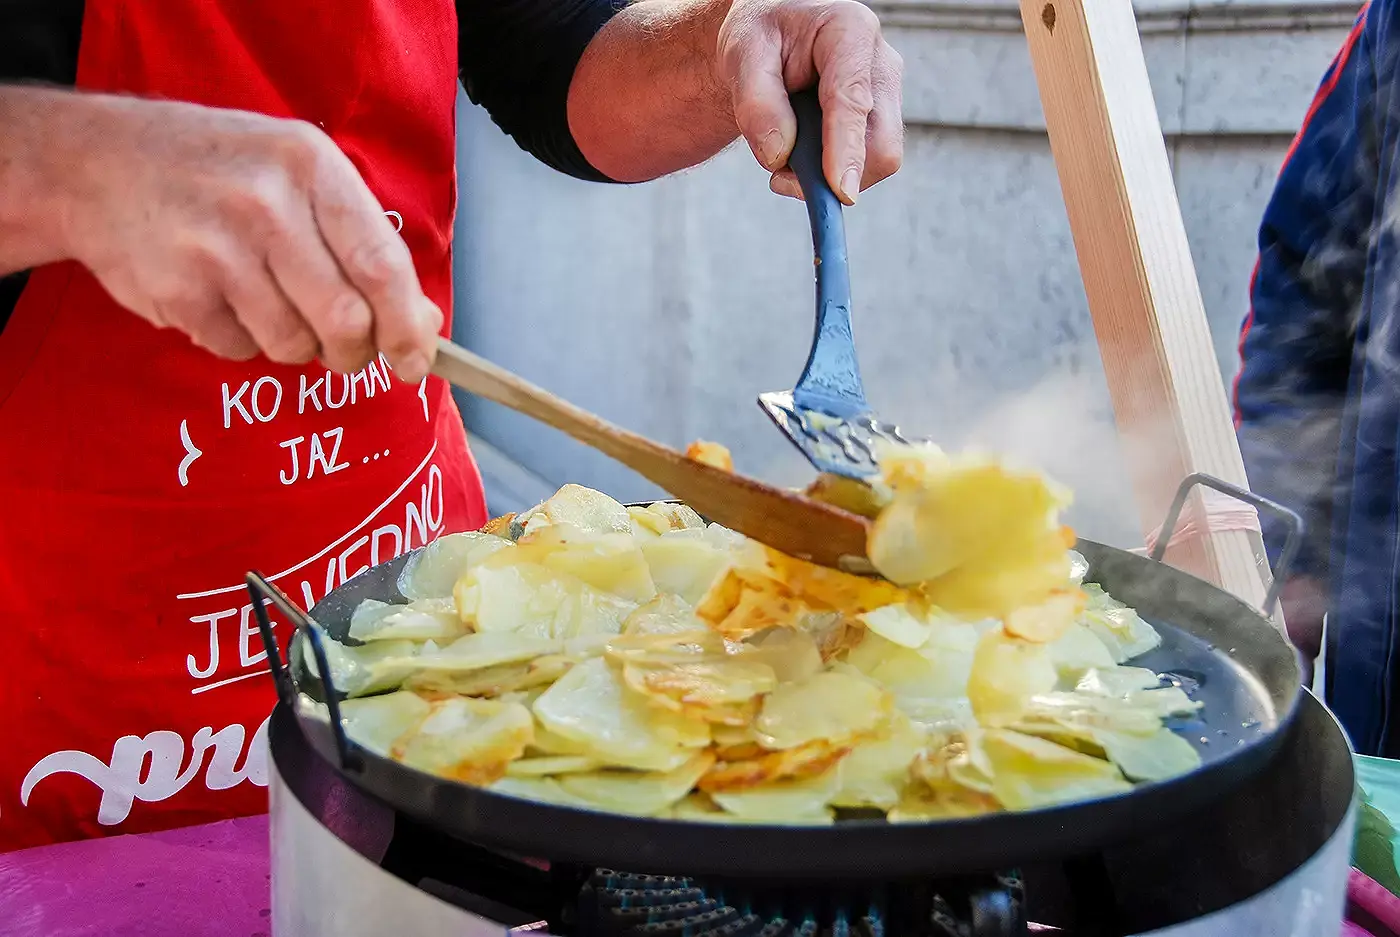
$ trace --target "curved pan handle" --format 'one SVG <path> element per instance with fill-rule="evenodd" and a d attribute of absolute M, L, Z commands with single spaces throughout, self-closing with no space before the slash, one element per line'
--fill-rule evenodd
<path fill-rule="evenodd" d="M 357 770 L 363 765 L 344 729 L 339 702 L 339 691 L 335 688 L 321 629 L 308 614 L 297 606 L 279 589 L 257 572 L 248 572 L 246 580 L 270 670 L 276 684 L 280 700 L 295 712 L 299 688 L 289 663 L 282 660 L 266 605 L 274 605 L 293 625 L 295 630 L 288 646 L 289 652 L 298 635 L 309 641 L 323 688 L 339 762 L 338 766 L 342 771 Z"/>
<path fill-rule="evenodd" d="M 1276 502 L 1207 474 L 1194 472 L 1182 481 L 1172 502 L 1150 558 L 1160 562 L 1174 533 L 1186 500 L 1192 488 L 1199 485 L 1212 489 L 1262 510 L 1268 511 L 1279 517 L 1287 527 L 1288 531 L 1278 564 L 1273 573 L 1273 580 L 1260 609 L 1266 619 L 1272 616 L 1280 594 L 1297 553 L 1306 525 L 1297 513 Z"/>

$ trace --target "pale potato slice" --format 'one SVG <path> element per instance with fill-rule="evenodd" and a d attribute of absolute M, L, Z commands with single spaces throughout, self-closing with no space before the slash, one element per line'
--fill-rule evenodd
<path fill-rule="evenodd" d="M 657 538 L 672 529 L 668 520 L 658 513 L 651 511 L 645 507 L 632 505 L 627 507 L 632 536 L 639 541 L 644 541 Z"/>
<path fill-rule="evenodd" d="M 554 524 L 529 534 L 517 542 L 517 552 L 510 556 L 511 562 L 535 564 L 585 583 L 595 589 L 638 603 L 650 601 L 657 593 L 645 556 L 631 534 L 587 532 L 569 524 Z"/>
<path fill-rule="evenodd" d="M 893 695 L 896 707 L 913 719 L 931 726 L 960 726 L 972 721 L 971 705 L 967 697 L 967 687 L 973 660 L 973 649 L 945 648 L 930 644 L 916 651 L 899 646 L 877 635 L 871 634 L 847 655 L 847 662 Z M 975 647 L 976 634 L 972 635 Z"/>
<path fill-rule="evenodd" d="M 398 738 L 390 754 L 402 763 L 426 772 L 477 785 L 489 785 L 504 776 L 507 764 L 521 756 L 533 738 L 533 720 L 528 709 L 520 704 L 456 697 L 434 702 L 429 713 L 414 729 Z"/>
<path fill-rule="evenodd" d="M 1145 668 L 1115 666 L 1111 664 L 1087 670 L 1077 682 L 1075 688 L 1079 692 L 1109 697 L 1125 698 L 1138 691 L 1161 688 L 1161 680 L 1156 672 Z"/>
<path fill-rule="evenodd" d="M 696 783 L 714 762 L 714 754 L 701 750 L 678 768 L 666 773 L 610 770 L 571 774 L 557 778 L 559 784 L 566 792 L 599 809 L 639 816 L 654 816 L 664 811 L 689 794 Z"/>
<path fill-rule="evenodd" d="M 822 825 L 832 822 L 833 815 L 828 806 L 841 787 L 840 770 L 838 766 L 822 775 L 800 780 L 779 780 L 740 791 L 718 792 L 709 795 L 715 804 L 727 812 L 749 821 Z"/>
<path fill-rule="evenodd" d="M 1113 763 L 1131 780 L 1141 782 L 1158 781 L 1188 773 L 1201 765 L 1200 755 L 1190 743 L 1169 729 L 1162 727 L 1150 736 L 1099 729 L 1094 732 L 1095 741 Z"/>
<path fill-rule="evenodd" d="M 986 726 L 1006 725 L 1016 721 L 1026 710 L 1030 697 L 1052 691 L 1059 678 L 1046 645 L 1027 642 L 998 631 L 989 631 L 980 639 L 975 652 L 967 686 L 967 694 L 977 720 Z"/>
<path fill-rule="evenodd" d="M 422 641 L 433 640 L 439 644 L 445 643 L 463 634 L 466 629 L 458 619 L 450 600 L 428 600 L 416 608 L 405 604 L 392 604 L 373 599 L 367 599 L 359 604 L 352 614 L 347 637 L 362 643 L 377 640 L 399 640 Z"/>
<path fill-rule="evenodd" d="M 479 632 L 511 632 L 541 638 L 569 638 L 592 634 L 618 634 L 621 630 L 622 622 L 637 607 L 633 602 L 595 589 L 577 579 L 537 565 L 511 565 L 499 567 L 483 564 L 469 572 L 455 587 L 459 614 Z"/>
<path fill-rule="evenodd" d="M 588 757 L 575 755 L 524 757 L 511 762 L 506 769 L 506 777 L 537 777 L 556 776 L 593 771 L 600 767 L 599 763 Z"/>
<path fill-rule="evenodd" d="M 1070 624 L 1059 638 L 1047 645 L 1053 662 L 1062 678 L 1077 680 L 1087 671 L 1098 668 L 1114 667 L 1115 660 L 1108 648 L 1092 631 L 1083 625 L 1076 622 Z"/>
<path fill-rule="evenodd" d="M 362 699 L 347 699 L 340 703 L 341 716 L 346 733 L 355 742 L 381 755 L 387 755 L 397 740 L 419 724 L 428 714 L 431 708 L 429 702 L 413 693 L 401 691 Z"/>
<path fill-rule="evenodd" d="M 510 631 L 488 631 L 468 634 L 435 652 L 418 656 L 414 664 L 418 670 L 432 670 L 447 673 L 472 671 L 505 664 L 525 662 L 547 654 L 562 652 L 565 642 L 549 638 L 542 638 Z"/>
<path fill-rule="evenodd" d="M 710 741 L 710 729 L 705 723 L 652 707 L 644 697 L 629 690 L 615 668 L 595 657 L 574 667 L 535 701 L 534 715 L 552 733 L 585 746 L 588 754 L 607 764 L 646 770 L 671 770 L 678 766 L 677 755 L 684 755 L 685 750 L 705 747 Z"/>
<path fill-rule="evenodd" d="M 911 649 L 917 649 L 929 640 L 932 627 L 915 615 L 908 604 L 903 603 L 878 608 L 860 615 L 858 620 L 872 633 L 900 646 Z"/>
<path fill-rule="evenodd" d="M 779 684 L 802 682 L 822 670 L 823 658 L 817 642 L 811 633 L 784 628 L 775 628 L 754 637 L 748 646 L 750 659 L 766 663 L 772 670 Z"/>
<path fill-rule="evenodd" d="M 689 445 L 685 451 L 686 457 L 693 460 L 727 472 L 733 472 L 735 467 L 729 449 L 721 444 L 704 440 L 696 440 Z"/>
<path fill-rule="evenodd" d="M 700 515 L 686 505 L 674 502 L 660 501 L 647 506 L 646 510 L 665 518 L 671 530 L 698 529 L 705 529 L 707 525 Z"/>
<path fill-rule="evenodd" d="M 846 673 L 822 672 L 801 683 L 781 685 L 765 697 L 755 724 L 759 741 L 764 747 L 775 750 L 794 748 L 821 739 L 836 744 L 875 733 L 889 720 L 894 702 L 888 693 L 872 682 Z"/>
<path fill-rule="evenodd" d="M 655 586 L 660 592 L 678 597 L 693 607 L 701 601 L 719 576 L 731 561 L 731 552 L 704 529 L 668 530 L 653 538 L 641 540 L 638 544 L 647 564 Z"/>
<path fill-rule="evenodd" d="M 498 551 L 511 546 L 510 540 L 484 532 L 462 532 L 443 536 L 410 555 L 399 577 L 398 586 L 401 593 L 410 600 L 445 598 L 452 597 L 454 584 L 471 568 Z"/>
<path fill-rule="evenodd" d="M 831 474 L 823 473 L 804 491 L 807 497 L 871 519 L 875 518 L 884 507 L 888 505 L 892 497 L 890 488 L 879 480 L 869 483 Z"/>
<path fill-rule="evenodd" d="M 546 777 L 520 777 L 506 776 L 490 785 L 489 789 L 493 792 L 521 799 L 581 809 L 592 809 L 591 805 L 567 793 L 555 779 Z"/>
<path fill-rule="evenodd" d="M 1106 593 L 1095 583 L 1085 583 L 1082 588 L 1087 598 L 1087 604 L 1079 619 L 1080 623 L 1089 628 L 1106 646 L 1116 662 L 1120 664 L 1155 648 L 1161 644 L 1161 636 L 1131 608 Z"/>
<path fill-rule="evenodd" d="M 1003 729 L 994 729 L 986 732 L 981 740 L 981 745 L 991 763 L 993 796 L 1007 809 L 1020 810 L 1091 799 L 1127 791 L 1132 787 L 1116 766 L 1107 761 L 1084 754 L 1046 740 Z"/>
<path fill-rule="evenodd" d="M 635 609 L 623 622 L 622 633 L 626 635 L 663 635 L 705 630 L 707 626 L 696 616 L 692 607 L 677 595 L 662 593 L 649 602 Z"/>
<path fill-rule="evenodd" d="M 1012 610 L 1003 617 L 1007 633 L 1025 640 L 1041 643 L 1054 642 L 1064 635 L 1084 608 L 1085 597 L 1081 589 L 1057 591 L 1039 603 L 1027 605 Z"/>
<path fill-rule="evenodd" d="M 725 760 L 716 763 L 699 781 L 698 788 L 708 793 L 742 791 L 783 779 L 797 780 L 825 774 L 841 762 L 852 750 L 851 744 L 839 745 L 820 740 L 789 750 L 770 752 L 756 745 L 720 750 L 720 757 Z"/>
<path fill-rule="evenodd" d="M 778 685 L 773 669 L 761 661 L 745 659 L 745 655 L 716 655 L 694 654 L 691 661 L 626 661 L 623 666 L 623 677 L 629 687 L 661 706 L 678 711 L 684 706 L 701 707 L 721 707 L 748 703 L 758 696 L 773 691 Z"/>
<path fill-rule="evenodd" d="M 514 523 L 523 527 L 527 535 L 553 524 L 567 524 L 586 532 L 601 533 L 630 533 L 631 529 L 626 508 L 620 503 L 600 492 L 575 484 L 569 484 L 562 487 L 548 500 L 517 517 Z"/>
<path fill-rule="evenodd" d="M 839 807 L 872 807 L 889 810 L 897 805 L 909 780 L 910 767 L 928 746 L 928 735 L 902 713 L 896 711 L 885 731 L 878 736 L 858 743 L 841 764 L 842 787 L 830 803 Z"/>
<path fill-rule="evenodd" d="M 569 740 L 550 731 L 536 718 L 534 738 L 528 750 L 540 756 L 585 756 L 589 749 L 587 745 Z M 533 713 L 534 699 L 529 704 Z"/>
<path fill-rule="evenodd" d="M 880 447 L 881 478 L 892 490 L 892 501 L 882 509 L 872 528 L 869 547 L 870 560 L 886 579 L 903 584 L 930 582 L 972 564 L 994 565 L 1017 556 L 1025 547 L 1058 532 L 1057 515 L 1069 502 L 1069 495 L 1037 473 L 1013 471 L 995 461 L 973 455 L 951 457 L 932 445 Z M 1054 586 L 1063 586 L 1066 577 L 1062 576 Z"/>
<path fill-rule="evenodd" d="M 497 698 L 551 684 L 575 664 L 575 659 L 562 655 L 543 655 L 524 663 L 514 663 L 464 671 L 421 670 L 404 679 L 403 688 L 426 694 L 449 694 L 485 698 Z"/>
<path fill-rule="evenodd" d="M 385 640 L 358 646 L 343 645 L 323 635 L 323 644 L 335 688 L 350 697 L 365 696 L 396 688 L 413 672 L 414 659 L 426 645 L 406 640 Z M 312 675 L 319 677 L 319 668 L 308 641 L 304 650 L 306 666 Z"/>

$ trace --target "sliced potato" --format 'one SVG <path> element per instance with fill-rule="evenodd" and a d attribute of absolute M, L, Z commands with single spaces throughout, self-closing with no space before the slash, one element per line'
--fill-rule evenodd
<path fill-rule="evenodd" d="M 748 646 L 750 659 L 765 663 L 771 668 L 778 683 L 792 683 L 804 681 L 819 672 L 823 665 L 823 658 L 817 642 L 810 633 L 784 628 L 776 628 L 756 635 Z"/>
<path fill-rule="evenodd" d="M 859 616 L 859 621 L 871 632 L 897 645 L 911 649 L 917 649 L 929 640 L 932 627 L 916 615 L 907 602 L 878 608 Z"/>
<path fill-rule="evenodd" d="M 1086 606 L 1079 619 L 1080 623 L 1089 628 L 1106 646 L 1116 662 L 1120 664 L 1155 648 L 1161 644 L 1161 636 L 1132 609 L 1106 593 L 1095 583 L 1085 583 L 1082 587 L 1087 599 Z"/>
<path fill-rule="evenodd" d="M 814 777 L 798 780 L 780 780 L 739 791 L 718 792 L 710 794 L 711 800 L 725 811 L 752 822 L 792 823 L 822 825 L 832 822 L 833 814 L 827 806 L 840 789 L 840 767 Z"/>
<path fill-rule="evenodd" d="M 597 657 L 575 666 L 535 701 L 534 710 L 539 721 L 554 734 L 585 746 L 587 754 L 606 764 L 649 770 L 673 770 L 686 749 L 704 748 L 711 740 L 707 724 L 650 706 L 646 699 L 628 689 L 616 669 Z"/>
<path fill-rule="evenodd" d="M 600 591 L 573 577 L 533 564 L 494 566 L 487 562 L 472 570 L 457 584 L 456 591 L 459 614 L 479 632 L 513 632 L 532 637 L 564 639 L 593 634 L 616 634 L 621 631 L 622 621 L 635 610 L 636 604 L 621 597 Z"/>
<path fill-rule="evenodd" d="M 1047 645 L 1053 662 L 1062 677 L 1076 682 L 1085 672 L 1097 668 L 1106 668 L 1114 666 L 1115 660 L 1108 648 L 1091 630 L 1075 621 L 1069 625 L 1061 636 Z"/>
<path fill-rule="evenodd" d="M 1006 613 L 1004 620 L 1007 633 L 1025 640 L 1041 643 L 1054 642 L 1064 635 L 1084 608 L 1085 596 L 1080 589 L 1066 589 L 1052 593 L 1041 602 L 1022 606 Z"/>
<path fill-rule="evenodd" d="M 1154 671 L 1144 668 L 1106 665 L 1087 670 L 1077 682 L 1075 688 L 1079 692 L 1109 697 L 1125 698 L 1138 691 L 1161 688 L 1161 679 Z"/>
<path fill-rule="evenodd" d="M 548 500 L 515 518 L 514 523 L 523 527 L 527 535 L 552 524 L 567 524 L 585 532 L 604 533 L 631 533 L 627 509 L 620 503 L 600 492 L 575 484 L 569 484 L 562 487 Z"/>
<path fill-rule="evenodd" d="M 701 750 L 679 767 L 666 773 L 617 770 L 606 770 L 560 776 L 557 780 L 566 792 L 600 809 L 641 816 L 657 815 L 688 795 L 696 783 L 714 763 L 714 754 Z"/>
<path fill-rule="evenodd" d="M 323 644 L 335 688 L 350 697 L 364 696 L 396 688 L 414 671 L 414 659 L 426 645 L 404 640 L 385 640 L 358 646 L 347 646 L 323 636 Z M 319 677 L 319 669 L 309 645 L 304 650 L 306 666 L 312 675 Z"/>
<path fill-rule="evenodd" d="M 734 472 L 734 465 L 731 453 L 726 447 L 718 443 L 702 440 L 696 440 L 689 445 L 685 451 L 686 457 L 693 460 L 727 472 Z"/>
<path fill-rule="evenodd" d="M 401 691 L 367 698 L 343 700 L 340 705 L 341 716 L 347 735 L 356 742 L 381 755 L 387 755 L 398 739 L 421 722 L 428 714 L 431 708 L 430 703 L 413 693 Z"/>
<path fill-rule="evenodd" d="M 908 784 L 911 766 L 928 745 L 928 736 L 903 714 L 896 711 L 885 731 L 878 736 L 858 743 L 841 763 L 842 787 L 831 803 L 839 807 L 872 807 L 888 810 L 896 806 Z"/>
<path fill-rule="evenodd" d="M 755 724 L 758 739 L 764 747 L 775 750 L 795 748 L 814 741 L 822 740 L 835 744 L 858 739 L 879 731 L 889 719 L 893 709 L 893 698 L 873 682 L 846 673 L 822 672 L 798 684 L 783 684 L 765 697 Z"/>
<path fill-rule="evenodd" d="M 1157 781 L 1188 773 L 1201 765 L 1200 755 L 1190 743 L 1169 729 L 1164 727 L 1149 735 L 1145 735 L 1099 730 L 1094 733 L 1095 740 L 1107 756 L 1129 779 L 1140 782 Z"/>
<path fill-rule="evenodd" d="M 649 602 L 637 608 L 624 620 L 622 631 L 624 635 L 660 635 L 705 630 L 707 626 L 696 616 L 692 607 L 678 596 L 662 593 Z"/>
<path fill-rule="evenodd" d="M 593 809 L 592 805 L 567 793 L 555 779 L 546 777 L 523 777 L 505 776 L 488 787 L 491 791 L 520 799 L 582 809 Z"/>
<path fill-rule="evenodd" d="M 400 592 L 410 600 L 445 598 L 452 596 L 455 583 L 470 569 L 494 553 L 511 545 L 510 540 L 484 532 L 463 532 L 443 536 L 410 555 L 400 575 L 398 583 Z"/>
<path fill-rule="evenodd" d="M 670 529 L 653 538 L 641 540 L 638 545 L 646 561 L 655 586 L 661 593 L 677 596 L 693 607 L 701 602 L 716 580 L 731 561 L 731 552 L 704 529 Z"/>
<path fill-rule="evenodd" d="M 505 664 L 525 662 L 550 653 L 557 653 L 563 650 L 563 641 L 539 637 L 508 631 L 486 631 L 466 635 L 434 653 L 419 655 L 414 665 L 420 670 L 434 670 L 442 672 L 467 672 Z"/>
<path fill-rule="evenodd" d="M 1089 756 L 1046 740 L 1003 729 L 987 731 L 980 742 L 991 764 L 993 794 L 1006 809 L 1020 810 L 1090 799 L 1123 792 L 1132 787 L 1115 765 L 1107 761 Z"/>
<path fill-rule="evenodd" d="M 731 748 L 723 751 L 721 756 L 724 760 L 715 763 L 698 782 L 699 789 L 708 793 L 748 790 L 770 782 L 787 779 L 797 780 L 825 774 L 841 762 L 852 750 L 851 744 L 837 745 L 821 739 L 789 750 L 773 752 L 767 751 L 756 745 Z"/>
<path fill-rule="evenodd" d="M 665 518 L 671 530 L 698 529 L 704 530 L 707 526 L 703 519 L 691 508 L 683 504 L 674 502 L 660 501 L 649 505 L 646 510 Z"/>
<path fill-rule="evenodd" d="M 585 583 L 595 589 L 637 603 L 649 602 L 657 593 L 645 556 L 631 534 L 603 533 L 581 530 L 569 524 L 554 524 L 529 534 L 517 541 L 517 551 L 509 559 L 517 563 L 533 563 Z"/>
<path fill-rule="evenodd" d="M 482 786 L 489 785 L 504 776 L 507 764 L 521 756 L 533 738 L 533 720 L 528 709 L 519 704 L 454 697 L 432 703 L 430 711 L 416 727 L 397 739 L 390 754 L 405 764 L 423 771 Z"/>
<path fill-rule="evenodd" d="M 980 639 L 974 654 L 967 687 L 967 694 L 977 720 L 986 726 L 1006 725 L 1016 721 L 1026 709 L 1030 697 L 1052 691 L 1059 678 L 1045 645 L 1027 642 L 998 631 L 990 631 Z"/>
<path fill-rule="evenodd" d="M 600 767 L 599 763 L 588 757 L 575 755 L 523 757 L 511 762 L 506 769 L 506 777 L 539 777 L 554 776 L 593 771 Z"/>
<path fill-rule="evenodd" d="M 403 688 L 426 694 L 448 694 L 484 698 L 495 698 L 551 684 L 575 664 L 574 659 L 563 655 L 544 655 L 523 663 L 514 663 L 464 671 L 421 670 L 404 679 Z"/>

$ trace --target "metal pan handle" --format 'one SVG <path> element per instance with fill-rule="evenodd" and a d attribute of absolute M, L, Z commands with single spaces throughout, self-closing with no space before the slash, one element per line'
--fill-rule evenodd
<path fill-rule="evenodd" d="M 1270 587 L 1260 608 L 1265 618 L 1272 617 L 1283 585 L 1286 581 L 1297 553 L 1306 524 L 1296 512 L 1276 502 L 1207 474 L 1194 472 L 1184 479 L 1177 490 L 1150 558 L 1160 562 L 1174 533 L 1189 493 L 1197 485 L 1207 487 L 1260 509 L 1271 512 L 1288 527 L 1285 542 Z"/>
<path fill-rule="evenodd" d="M 338 757 L 338 767 L 343 771 L 358 769 L 362 764 L 345 731 L 339 703 L 339 692 L 335 687 L 320 628 L 308 614 L 297 606 L 279 589 L 257 572 L 248 572 L 246 579 L 270 671 L 276 683 L 280 700 L 295 712 L 296 700 L 299 689 L 289 663 L 282 660 L 266 607 L 270 602 L 294 625 L 293 643 L 300 634 L 310 643 L 323 689 Z"/>

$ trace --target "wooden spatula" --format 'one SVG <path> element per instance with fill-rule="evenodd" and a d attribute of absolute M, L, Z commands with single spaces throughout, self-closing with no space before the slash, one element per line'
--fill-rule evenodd
<path fill-rule="evenodd" d="M 871 571 L 866 557 L 867 519 L 787 491 L 692 460 L 682 453 L 614 425 L 538 387 L 444 338 L 440 340 L 433 372 L 462 389 L 536 419 L 613 458 L 675 496 L 712 521 L 789 554 L 825 566 L 863 573 Z"/>

